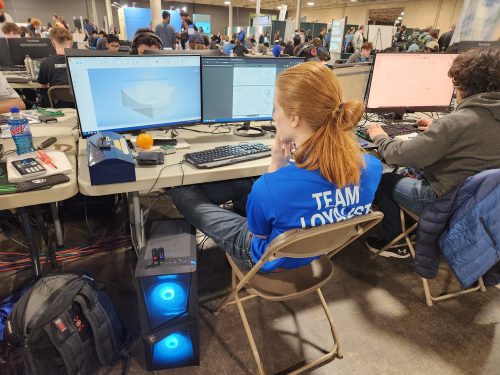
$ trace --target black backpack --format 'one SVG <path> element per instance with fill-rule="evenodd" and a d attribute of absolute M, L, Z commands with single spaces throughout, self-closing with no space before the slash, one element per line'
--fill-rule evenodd
<path fill-rule="evenodd" d="M 110 299 L 105 293 L 96 290 L 90 277 L 71 274 L 59 274 L 46 276 L 37 281 L 29 291 L 23 295 L 14 308 L 7 322 L 7 340 L 13 349 L 10 358 L 11 368 L 15 374 L 43 375 L 52 374 L 84 375 L 95 373 L 100 363 L 104 366 L 113 365 L 120 359 L 126 358 L 127 335 Z"/>

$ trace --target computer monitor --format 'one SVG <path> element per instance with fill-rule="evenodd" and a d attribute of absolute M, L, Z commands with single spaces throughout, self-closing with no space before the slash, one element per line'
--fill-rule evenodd
<path fill-rule="evenodd" d="M 205 49 L 201 50 L 148 50 L 144 51 L 146 55 L 167 55 L 165 54 L 174 55 L 183 55 L 188 54 L 192 55 L 194 54 L 204 56 L 224 56 L 224 54 L 219 50 L 214 50 Z"/>
<path fill-rule="evenodd" d="M 463 52 L 467 51 L 471 49 L 484 48 L 500 48 L 500 41 L 463 41 L 458 44 L 458 50 L 459 52 Z"/>
<path fill-rule="evenodd" d="M 457 54 L 429 53 L 377 53 L 375 60 L 370 81 L 367 91 L 367 109 L 374 112 L 390 112 L 403 113 L 407 111 L 443 111 L 449 108 L 451 102 L 454 89 L 452 81 L 448 76 L 448 72 Z"/>
<path fill-rule="evenodd" d="M 7 38 L 0 38 L 0 67 L 12 67 L 13 64 L 11 58 Z"/>
<path fill-rule="evenodd" d="M 274 93 L 276 78 L 285 69 L 304 62 L 305 58 L 251 58 L 229 57 L 202 57 L 202 73 L 203 123 L 264 121 L 272 119 Z"/>
<path fill-rule="evenodd" d="M 75 98 L 82 136 L 87 137 L 101 131 L 127 131 L 155 127 L 165 127 L 196 123 L 201 122 L 201 95 L 200 56 L 192 55 L 177 56 L 171 55 L 145 56 L 124 55 L 120 56 L 67 56 L 69 75 Z"/>
<path fill-rule="evenodd" d="M 9 47 L 11 54 L 12 63 L 15 65 L 24 65 L 24 60 L 26 55 L 29 55 L 33 59 L 41 59 L 46 57 L 51 56 L 56 54 L 54 47 L 53 47 L 49 38 L 9 38 L 8 41 Z"/>

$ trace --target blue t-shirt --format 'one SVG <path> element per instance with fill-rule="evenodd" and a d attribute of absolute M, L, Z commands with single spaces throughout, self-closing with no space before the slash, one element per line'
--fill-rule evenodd
<path fill-rule="evenodd" d="M 339 189 L 333 184 L 327 181 L 318 171 L 311 171 L 297 167 L 293 162 L 272 173 L 263 174 L 253 185 L 247 204 L 247 219 L 249 231 L 256 235 L 252 240 L 250 250 L 253 261 L 257 262 L 265 252 L 268 246 L 274 238 L 290 229 L 312 227 L 336 222 L 369 213 L 374 196 L 382 175 L 382 164 L 378 159 L 371 155 L 365 153 L 364 158 L 366 166 L 362 171 L 359 187 L 352 185 Z M 300 267 L 309 263 L 316 258 L 297 259 L 293 258 L 281 258 L 265 263 L 261 270 L 265 272 L 270 272 L 277 268 L 291 269 Z M 268 236 L 265 240 L 257 236 Z"/>
<path fill-rule="evenodd" d="M 272 52 L 275 57 L 279 57 L 281 53 L 281 46 L 279 44 L 275 44 L 272 49 Z"/>
<path fill-rule="evenodd" d="M 224 50 L 225 55 L 229 56 L 235 45 L 231 43 L 228 43 L 228 44 L 224 46 L 223 50 Z"/>

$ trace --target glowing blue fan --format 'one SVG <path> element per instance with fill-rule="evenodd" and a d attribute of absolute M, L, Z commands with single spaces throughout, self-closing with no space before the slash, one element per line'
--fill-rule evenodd
<path fill-rule="evenodd" d="M 146 306 L 150 322 L 152 327 L 156 327 L 174 318 L 182 315 L 186 313 L 188 308 L 189 282 L 189 278 L 183 277 L 183 275 L 170 275 L 166 276 L 159 276 L 148 278 L 150 280 L 144 280 L 143 287 Z"/>
<path fill-rule="evenodd" d="M 153 346 L 153 362 L 155 367 L 160 368 L 164 366 L 178 366 L 193 359 L 194 354 L 193 345 L 190 338 L 181 332 L 176 332 L 169 335 L 161 340 Z"/>

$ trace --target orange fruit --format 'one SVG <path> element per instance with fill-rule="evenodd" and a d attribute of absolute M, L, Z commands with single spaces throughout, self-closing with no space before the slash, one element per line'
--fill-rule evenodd
<path fill-rule="evenodd" d="M 146 149 L 150 149 L 153 145 L 153 140 L 152 136 L 146 133 L 140 133 L 136 140 L 136 144 L 139 148 Z"/>

